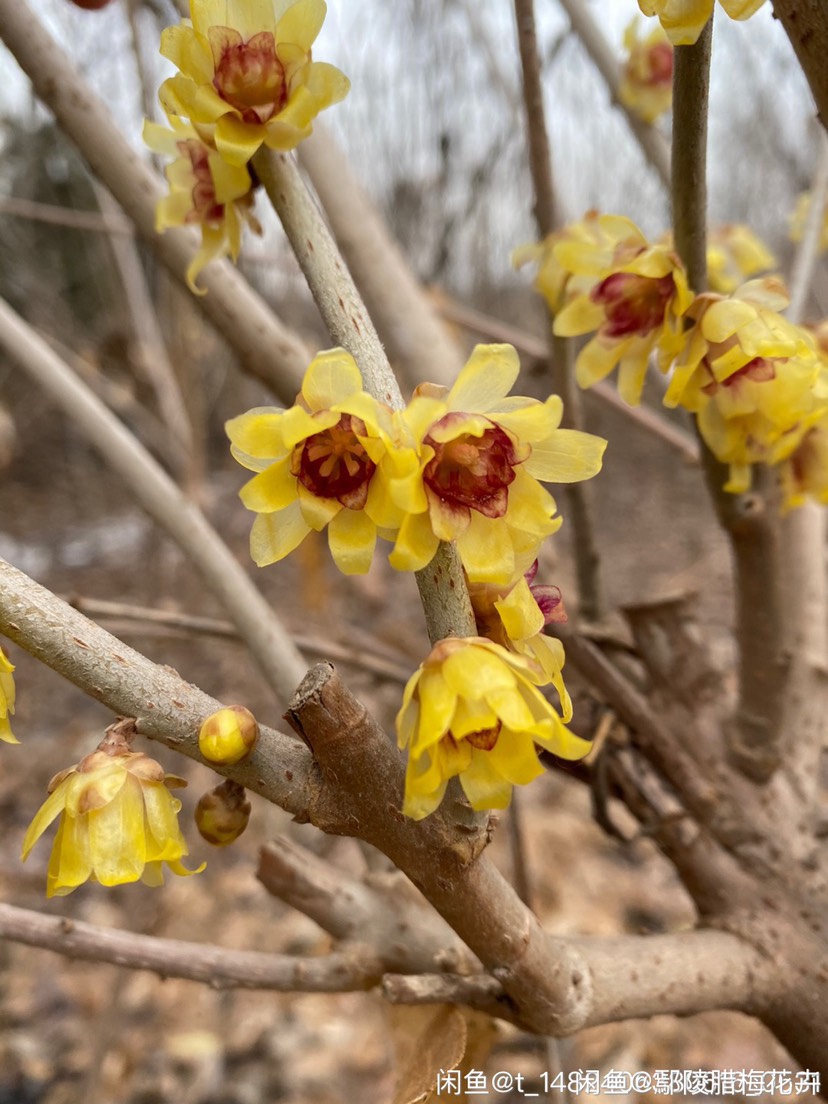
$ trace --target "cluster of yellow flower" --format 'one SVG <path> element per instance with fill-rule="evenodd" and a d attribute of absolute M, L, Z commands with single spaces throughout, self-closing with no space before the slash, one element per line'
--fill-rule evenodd
<path fill-rule="evenodd" d="M 160 101 L 172 129 L 146 121 L 143 138 L 154 152 L 176 158 L 166 171 L 171 193 L 157 205 L 157 231 L 187 224 L 199 225 L 203 242 L 186 275 L 193 292 L 199 272 L 215 257 L 238 255 L 243 222 L 259 230 L 252 212 L 254 179 L 248 162 L 263 144 L 273 150 L 290 150 L 311 133 L 313 120 L 320 111 L 345 97 L 350 86 L 346 77 L 332 65 L 312 61 L 312 47 L 326 16 L 325 0 L 259 0 L 236 4 L 225 0 L 190 0 L 191 19 L 162 32 L 161 51 L 180 71 L 161 86 Z"/>
<path fill-rule="evenodd" d="M 555 501 L 540 482 L 569 483 L 597 474 L 606 442 L 592 435 L 560 427 L 562 403 L 555 395 L 544 401 L 508 395 L 519 373 L 519 359 L 511 345 L 477 346 L 451 389 L 423 383 L 404 410 L 393 411 L 364 391 L 358 365 L 340 348 L 320 353 L 309 366 L 296 405 L 286 410 L 258 408 L 228 422 L 233 456 L 256 474 L 240 492 L 244 504 L 257 514 L 251 534 L 251 553 L 260 566 L 283 559 L 313 530 L 327 529 L 332 558 L 346 575 L 368 571 L 378 536 L 392 543 L 390 563 L 399 571 L 419 571 L 431 561 L 441 541 L 454 542 L 469 580 L 479 637 L 440 641 L 408 685 L 398 721 L 400 743 L 410 748 L 404 810 L 411 817 L 424 817 L 440 804 L 449 778 L 458 775 L 474 808 L 504 807 L 514 783 L 527 781 L 539 771 L 535 742 L 569 759 L 584 755 L 589 745 L 570 734 L 537 687 L 553 683 L 558 690 L 564 721 L 571 718 L 571 707 L 562 679 L 563 651 L 559 643 L 541 635 L 544 624 L 561 614 L 560 596 L 555 588 L 530 587 L 533 565 L 542 541 L 561 525 Z"/>
<path fill-rule="evenodd" d="M 695 296 L 689 291 L 683 267 L 668 240 L 651 245 L 629 219 L 589 212 L 584 219 L 515 254 L 515 264 L 537 261 L 536 288 L 544 295 L 554 315 L 554 332 L 565 337 L 596 332 L 575 361 L 578 384 L 587 388 L 619 366 L 619 392 L 630 405 L 639 403 L 649 358 L 654 355 L 661 370 L 671 378 L 663 401 L 670 407 L 680 405 L 695 414 L 702 437 L 715 456 L 731 470 L 725 489 L 738 494 L 750 488 L 752 466 L 758 462 L 778 466 L 786 507 L 799 505 L 809 496 L 828 502 L 828 470 L 823 463 L 828 447 L 828 355 L 824 328 L 813 331 L 791 323 L 779 313 L 789 304 L 783 284 L 772 275 L 738 284 L 773 264 L 773 257 L 746 227 L 725 227 L 711 235 L 709 258 L 712 291 Z"/>

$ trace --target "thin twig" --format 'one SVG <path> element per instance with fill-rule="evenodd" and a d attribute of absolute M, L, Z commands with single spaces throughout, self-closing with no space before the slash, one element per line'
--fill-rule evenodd
<path fill-rule="evenodd" d="M 183 285 L 186 281 L 186 272 L 199 246 L 198 234 L 191 228 L 179 228 L 158 236 L 155 230 L 155 206 L 166 190 L 162 180 L 154 174 L 120 133 L 104 103 L 94 94 L 65 53 L 32 12 L 24 0 L 0 0 L 0 36 L 33 83 L 34 90 L 130 218 L 143 238 L 149 242 L 159 259 Z M 239 355 L 244 368 L 266 383 L 283 401 L 292 402 L 311 356 L 302 342 L 281 323 L 229 262 L 214 262 L 199 277 L 208 294 L 198 297 L 198 304 Z"/>
<path fill-rule="evenodd" d="M 359 366 L 367 392 L 394 409 L 401 409 L 403 401 L 397 381 L 357 289 L 316 204 L 311 197 L 291 156 L 262 149 L 254 156 L 253 165 L 282 223 L 333 340 L 351 353 Z M 451 635 L 471 636 L 476 634 L 475 621 L 458 554 L 454 546 L 442 542 L 432 562 L 417 574 L 417 582 L 424 608 L 427 629 L 432 643 Z"/>
<path fill-rule="evenodd" d="M 619 97 L 620 77 L 618 62 L 586 4 L 581 0 L 559 0 L 567 14 L 573 29 L 580 39 L 590 57 L 606 83 L 613 103 L 622 111 L 645 157 L 657 174 L 665 187 L 669 188 L 671 175 L 669 151 L 663 137 L 654 126 L 645 122 L 622 102 Z"/>
<path fill-rule="evenodd" d="M 135 235 L 135 227 L 131 221 L 120 214 L 103 214 L 99 211 L 87 211 L 15 197 L 0 197 L 0 213 L 17 217 L 80 230 L 123 235 Z"/>
<path fill-rule="evenodd" d="M 545 114 L 534 12 L 534 0 L 514 0 L 514 6 L 523 79 L 523 91 L 529 152 L 529 161 L 534 193 L 534 215 L 539 238 L 544 239 L 554 230 L 558 222 L 557 199 L 552 176 L 551 155 Z M 564 493 L 570 508 L 576 549 L 576 566 L 580 611 L 587 620 L 598 621 L 604 608 L 599 557 L 589 485 L 575 482 L 565 486 Z M 575 384 L 570 341 L 553 334 L 553 314 L 548 310 L 549 355 L 552 388 L 563 400 L 563 426 L 568 429 L 583 429 L 579 392 Z"/>
<path fill-rule="evenodd" d="M 109 465 L 120 475 L 142 506 L 176 541 L 201 574 L 208 587 L 222 603 L 258 663 L 270 686 L 282 700 L 288 700 L 306 669 L 303 660 L 279 621 L 232 553 L 195 504 L 186 497 L 138 441 L 68 367 L 6 303 L 0 299 L 0 346 L 26 370 L 74 422 Z"/>

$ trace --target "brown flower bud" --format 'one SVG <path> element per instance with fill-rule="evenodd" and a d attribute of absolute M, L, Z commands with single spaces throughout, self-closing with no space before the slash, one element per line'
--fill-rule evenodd
<path fill-rule="evenodd" d="M 232 765 L 242 761 L 251 754 L 258 740 L 259 732 L 258 724 L 251 712 L 242 706 L 230 706 L 213 713 L 203 722 L 199 734 L 199 748 L 205 759 L 212 763 L 227 765 Z"/>
<path fill-rule="evenodd" d="M 234 842 L 246 829 L 252 808 L 246 797 L 246 791 L 240 784 L 228 779 L 213 790 L 203 795 L 198 802 L 194 815 L 198 831 L 207 842 L 218 847 L 226 846 Z"/>

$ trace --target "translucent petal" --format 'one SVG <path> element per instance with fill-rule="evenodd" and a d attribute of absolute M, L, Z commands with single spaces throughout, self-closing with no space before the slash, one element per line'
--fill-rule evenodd
<path fill-rule="evenodd" d="M 145 783 L 142 787 L 142 794 L 147 830 L 149 834 L 147 841 L 147 861 L 165 860 L 170 861 L 177 860 L 188 853 L 187 847 L 180 830 L 177 814 L 180 808 L 180 802 L 171 795 L 164 783 Z"/>
<path fill-rule="evenodd" d="M 533 444 L 531 454 L 523 466 L 525 472 L 540 480 L 558 483 L 568 483 L 590 478 L 601 470 L 603 456 L 607 443 L 605 439 L 578 430 L 556 429 L 543 440 Z"/>
<path fill-rule="evenodd" d="M 520 364 L 517 352 L 511 345 L 477 345 L 447 396 L 448 409 L 452 411 L 479 412 L 484 413 L 496 406 L 497 402 L 508 394 L 519 374 Z"/>
<path fill-rule="evenodd" d="M 559 336 L 576 336 L 598 329 L 605 319 L 605 313 L 602 306 L 594 302 L 586 296 L 582 295 L 577 297 L 560 311 L 555 317 L 553 327 L 554 333 Z"/>
<path fill-rule="evenodd" d="M 462 787 L 473 809 L 479 811 L 506 808 L 511 801 L 512 785 L 496 770 L 487 752 L 475 749 L 469 767 L 460 777 Z"/>
<path fill-rule="evenodd" d="M 258 512 L 268 513 L 283 509 L 297 499 L 297 478 L 291 471 L 290 457 L 286 458 L 272 465 L 249 481 L 240 491 L 240 498 L 247 509 Z"/>
<path fill-rule="evenodd" d="M 574 761 L 585 757 L 592 749 L 592 743 L 577 736 L 568 729 L 559 719 L 555 718 L 547 735 L 534 734 L 534 741 L 561 758 Z"/>
<path fill-rule="evenodd" d="M 282 421 L 286 411 L 274 408 L 265 407 L 253 409 L 226 422 L 225 431 L 234 447 L 251 456 L 272 460 L 277 459 L 287 451 L 282 439 Z"/>
<path fill-rule="evenodd" d="M 308 526 L 318 532 L 322 531 L 343 508 L 337 499 L 316 496 L 301 483 L 297 481 L 298 499 L 302 516 Z"/>
<path fill-rule="evenodd" d="M 521 640 L 541 632 L 544 625 L 544 616 L 530 589 L 529 585 L 525 578 L 521 578 L 508 594 L 494 603 L 507 634 L 513 640 Z"/>
<path fill-rule="evenodd" d="M 214 138 L 217 150 L 231 165 L 243 166 L 250 160 L 260 147 L 265 137 L 265 131 L 263 125 L 246 123 L 229 112 L 217 118 Z M 223 109 L 227 109 L 226 102 Z"/>
<path fill-rule="evenodd" d="M 756 318 L 757 311 L 755 307 L 738 299 L 728 299 L 715 302 L 705 311 L 700 324 L 702 333 L 708 341 L 716 343 L 724 342 L 739 330 L 742 326 Z"/>
<path fill-rule="evenodd" d="M 425 669 L 422 673 L 418 686 L 419 708 L 419 718 L 416 735 L 411 745 L 411 754 L 418 755 L 439 741 L 449 730 L 457 703 L 457 693 L 449 684 L 440 671 Z"/>
<path fill-rule="evenodd" d="M 61 785 L 51 794 L 47 798 L 34 817 L 26 832 L 22 847 L 21 858 L 25 860 L 36 842 L 44 832 L 64 809 L 65 801 L 65 786 Z"/>
<path fill-rule="evenodd" d="M 298 500 L 277 514 L 258 514 L 253 523 L 250 540 L 250 549 L 253 560 L 259 566 L 265 566 L 281 560 L 298 546 L 311 530 L 303 518 Z"/>
<path fill-rule="evenodd" d="M 354 510 L 343 508 L 332 519 L 328 528 L 328 538 L 331 554 L 338 569 L 345 575 L 364 574 L 370 569 L 376 543 L 376 526 L 363 510 Z"/>
<path fill-rule="evenodd" d="M 516 685 L 505 687 L 491 686 L 484 684 L 483 689 L 485 700 L 494 711 L 506 727 L 516 730 L 525 730 L 533 727 L 535 720 L 530 709 Z"/>
<path fill-rule="evenodd" d="M 296 44 L 308 50 L 318 35 L 324 21 L 327 9 L 324 0 L 299 0 L 291 6 L 279 21 L 276 28 L 276 41 Z"/>
<path fill-rule="evenodd" d="M 474 701 L 479 697 L 483 688 L 486 692 L 498 689 L 514 690 L 516 683 L 515 675 L 504 658 L 505 651 L 492 644 L 492 649 L 478 645 L 467 645 L 452 652 L 444 661 L 442 667 L 442 674 L 446 684 L 455 695 Z"/>
<path fill-rule="evenodd" d="M 534 445 L 544 439 L 560 425 L 563 407 L 560 397 L 553 395 L 544 402 L 525 402 L 519 406 L 512 404 L 512 409 L 505 411 L 499 409 L 492 415 L 499 426 L 511 433 L 518 442 Z"/>
<path fill-rule="evenodd" d="M 64 895 L 89 879 L 92 874 L 92 867 L 88 829 L 88 817 L 75 818 L 64 816 L 62 820 L 54 843 L 47 874 L 47 896 Z"/>
<path fill-rule="evenodd" d="M 595 337 L 581 350 L 576 360 L 576 379 L 579 386 L 583 388 L 588 388 L 610 374 L 625 350 L 626 342 L 616 342 L 606 343 L 600 337 Z"/>
<path fill-rule="evenodd" d="M 544 769 L 538 759 L 533 740 L 528 733 L 521 731 L 512 731 L 504 727 L 494 747 L 488 752 L 479 752 L 488 755 L 490 768 L 514 784 L 525 785 L 532 781 L 542 773 Z"/>
<path fill-rule="evenodd" d="M 433 532 L 427 513 L 409 514 L 401 524 L 394 548 L 389 556 L 389 562 L 394 569 L 400 571 L 416 571 L 426 566 L 432 559 L 440 542 Z"/>
<path fill-rule="evenodd" d="M 497 727 L 498 718 L 497 714 L 483 698 L 472 699 L 459 698 L 451 724 L 452 735 L 458 741 L 472 733 Z"/>
<path fill-rule="evenodd" d="M 321 353 L 316 356 L 307 369 L 302 386 L 302 395 L 312 411 L 327 410 L 355 393 L 363 390 L 363 381 L 358 367 L 352 356 L 343 349 L 336 348 Z"/>
<path fill-rule="evenodd" d="M 146 859 L 146 841 L 144 825 L 144 808 L 140 782 L 130 776 L 116 800 L 89 814 L 89 837 L 92 865 L 96 878 L 102 885 L 109 886 L 137 881 L 141 877 Z"/>
<path fill-rule="evenodd" d="M 468 529 L 457 536 L 457 547 L 464 567 L 471 581 L 507 585 L 514 577 L 515 567 L 514 552 L 509 529 L 503 522 L 503 518 L 488 518 L 472 510 Z"/>

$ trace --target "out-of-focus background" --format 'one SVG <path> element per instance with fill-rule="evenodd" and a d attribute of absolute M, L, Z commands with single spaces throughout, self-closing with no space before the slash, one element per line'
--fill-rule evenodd
<path fill-rule="evenodd" d="M 351 684 L 390 726 L 405 677 L 427 650 L 413 583 L 379 560 L 366 578 L 344 580 L 333 570 L 323 541 L 309 541 L 288 562 L 260 571 L 248 562 L 249 519 L 236 497 L 245 475 L 228 456 L 224 419 L 273 398 L 238 370 L 232 353 L 204 321 L 197 305 L 139 250 L 195 438 L 185 473 L 177 459 L 113 249 L 123 231 L 74 151 L 36 101 L 12 57 L 0 46 L 0 293 L 59 350 L 163 463 L 180 476 L 291 628 L 308 641 L 310 659 L 337 643 L 358 660 L 343 664 Z M 534 236 L 512 9 L 507 0 L 332 0 L 314 56 L 337 63 L 353 81 L 350 97 L 324 117 L 438 305 L 458 302 L 542 338 L 544 314 L 526 275 L 512 270 L 510 251 Z M 376 995 L 321 996 L 232 993 L 58 959 L 46 952 L 0 943 L 0 1104 L 91 1102 L 233 1104 L 386 1101 L 393 1090 L 394 1056 L 386 1009 Z M 243 702 L 271 724 L 281 712 L 239 644 L 228 637 L 147 623 L 130 608 L 100 613 L 99 601 L 221 618 L 223 614 L 171 541 L 150 522 L 84 441 L 16 366 L 0 358 L 0 555 L 61 595 L 82 603 L 112 631 L 222 700 Z M 283 831 L 358 873 L 364 858 L 351 841 L 327 840 L 255 799 L 252 824 L 238 845 L 219 853 L 200 842 L 187 818 L 211 773 L 159 749 L 158 758 L 189 779 L 183 826 L 205 874 L 158 889 L 84 887 L 58 902 L 44 902 L 46 840 L 23 867 L 18 858 L 22 837 L 52 775 L 92 750 L 112 716 L 16 648 L 8 648 L 17 667 L 19 748 L 0 747 L 0 895 L 5 901 L 142 932 L 210 940 L 232 947 L 310 953 L 327 949 L 327 939 L 312 923 L 270 898 L 254 877 L 258 847 Z M 610 439 L 605 469 L 594 485 L 606 587 L 614 607 L 693 591 L 702 629 L 724 667 L 729 663 L 727 561 L 695 468 L 679 453 L 588 394 L 584 403 L 590 428 Z M 774 250 L 784 273 L 791 258 L 787 217 L 814 170 L 816 136 L 811 99 L 787 40 L 766 6 L 744 25 L 717 15 L 710 134 L 710 221 L 748 223 Z M 671 871 L 645 839 L 628 844 L 607 837 L 592 821 L 589 794 L 575 781 L 549 773 L 522 796 L 529 868 L 543 921 L 554 931 L 600 933 L 673 930 L 692 923 L 692 910 Z M 669 199 L 556 2 L 537 0 L 555 183 L 569 219 L 593 207 L 626 214 L 654 237 L 668 229 Z M 111 108 L 128 140 L 139 149 L 141 125 L 169 68 L 156 52 L 160 28 L 176 19 L 170 0 L 81 11 L 65 0 L 42 0 L 36 10 Z M 593 1029 L 559 1047 L 570 1068 L 786 1068 L 785 1056 L 761 1028 L 734 1014 Z M 315 349 L 329 342 L 277 222 L 258 199 L 264 238 L 247 237 L 240 267 L 278 314 Z M 553 1059 L 539 1042 L 503 1027 L 487 1067 L 525 1073 L 527 1092 Z M 573 556 L 566 524 L 542 555 L 541 581 L 558 583 L 575 608 Z M 623 29 L 639 9 L 633 0 L 588 5 L 620 56 Z M 541 395 L 547 387 L 542 362 L 527 355 L 520 391 Z M 580 690 L 574 728 L 589 732 L 602 707 Z M 828 289 L 824 267 L 814 287 L 811 313 L 825 315 Z M 462 328 L 454 314 L 447 324 L 468 348 L 487 334 Z M 492 852 L 509 875 L 510 855 L 501 831 Z M 371 656 L 397 668 L 398 676 L 377 675 Z"/>

